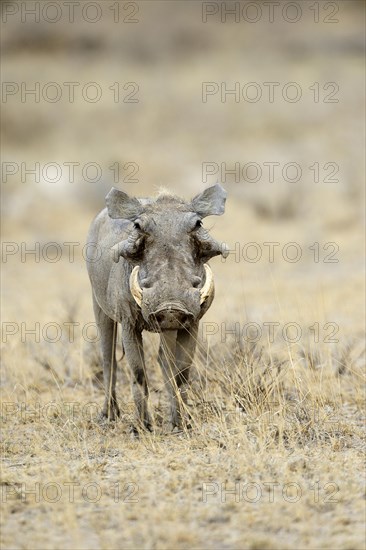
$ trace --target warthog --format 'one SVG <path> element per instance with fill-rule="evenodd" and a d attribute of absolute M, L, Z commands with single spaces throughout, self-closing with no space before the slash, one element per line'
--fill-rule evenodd
<path fill-rule="evenodd" d="M 139 420 L 145 428 L 152 429 L 147 406 L 148 390 L 143 349 L 142 330 L 160 333 L 159 362 L 162 368 L 170 395 L 172 427 L 181 428 L 185 421 L 183 413 L 186 400 L 189 371 L 196 345 L 199 321 L 211 305 L 214 295 L 213 275 L 207 261 L 221 253 L 225 258 L 228 253 L 227 246 L 214 240 L 202 225 L 202 219 L 210 215 L 223 215 L 225 207 L 226 191 L 217 184 L 208 188 L 189 202 L 168 194 L 161 194 L 155 199 L 136 199 L 113 187 L 106 197 L 106 208 L 92 221 L 88 236 L 88 250 L 94 250 L 86 262 L 92 287 L 94 312 L 101 339 L 104 379 L 106 395 L 102 415 L 113 421 L 120 414 L 116 397 L 116 359 L 115 348 L 117 324 L 122 324 L 122 342 L 127 360 L 132 372 L 133 394 Z"/>

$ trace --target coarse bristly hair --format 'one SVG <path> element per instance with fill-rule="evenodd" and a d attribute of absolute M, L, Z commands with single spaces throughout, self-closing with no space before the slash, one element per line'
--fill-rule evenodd
<path fill-rule="evenodd" d="M 157 191 L 157 193 L 155 201 L 158 203 L 169 203 L 173 202 L 177 204 L 183 205 L 187 205 L 187 201 L 186 201 L 177 195 L 173 193 L 168 189 L 166 187 L 160 186 Z"/>
<path fill-rule="evenodd" d="M 157 189 L 156 195 L 158 199 L 161 196 L 174 196 L 174 195 L 171 190 L 164 186 L 159 186 Z"/>

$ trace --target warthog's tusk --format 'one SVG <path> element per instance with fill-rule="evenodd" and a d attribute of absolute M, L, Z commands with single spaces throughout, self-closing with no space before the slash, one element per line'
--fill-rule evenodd
<path fill-rule="evenodd" d="M 131 273 L 129 282 L 130 288 L 131 293 L 137 304 L 141 307 L 142 301 L 142 290 L 139 284 L 138 280 L 139 266 L 136 266 Z"/>
<path fill-rule="evenodd" d="M 204 285 L 200 290 L 200 304 L 202 305 L 214 292 L 214 282 L 213 275 L 211 269 L 208 264 L 204 264 L 205 271 L 206 275 L 206 280 Z"/>
<path fill-rule="evenodd" d="M 230 252 L 230 248 L 229 248 L 228 244 L 223 242 L 221 246 L 221 252 L 224 259 L 226 259 L 228 256 Z"/>

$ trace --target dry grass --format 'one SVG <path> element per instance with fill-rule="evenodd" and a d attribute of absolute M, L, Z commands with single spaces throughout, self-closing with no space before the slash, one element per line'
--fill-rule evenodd
<path fill-rule="evenodd" d="M 187 198 L 202 189 L 202 162 L 300 162 L 304 176 L 299 183 L 225 181 L 229 195 L 225 217 L 206 221 L 214 236 L 234 246 L 256 241 L 262 246 L 263 258 L 255 264 L 230 255 L 227 261 L 212 260 L 217 296 L 204 321 L 192 372 L 189 399 L 192 430 L 170 434 L 167 422 L 168 404 L 163 379 L 156 362 L 157 336 L 145 335 L 152 416 L 156 430 L 131 440 L 129 429 L 133 414 L 129 369 L 123 357 L 119 362 L 117 390 L 123 417 L 113 425 L 100 424 L 97 417 L 104 398 L 98 348 L 84 339 L 82 329 L 93 320 L 90 291 L 81 249 L 92 216 L 101 208 L 112 174 L 106 169 L 99 184 L 62 181 L 57 185 L 14 177 L 3 187 L 4 241 L 59 243 L 64 254 L 56 264 L 16 254 L 2 264 L 3 288 L 2 320 L 16 323 L 17 333 L 2 339 L 2 488 L 1 543 L 5 549 L 181 549 L 185 548 L 250 549 L 321 549 L 360 550 L 364 548 L 364 306 L 363 210 L 364 152 L 361 139 L 364 116 L 361 3 L 340 2 L 340 25 L 312 24 L 309 15 L 297 25 L 201 24 L 201 3 L 141 3 L 141 24 L 117 28 L 106 21 L 94 26 L 34 26 L 9 25 L 2 39 L 7 49 L 3 65 L 4 81 L 99 81 L 105 91 L 115 80 L 140 82 L 141 102 L 135 105 L 117 105 L 109 94 L 99 104 L 7 102 L 3 124 L 5 160 L 35 162 L 98 161 L 104 168 L 117 161 L 139 163 L 139 184 L 120 182 L 119 187 L 142 196 L 164 186 Z M 201 81 L 297 81 L 305 92 L 313 81 L 340 83 L 340 104 L 304 103 L 244 104 L 201 101 Z M 315 162 L 340 164 L 339 183 L 314 183 L 307 167 Z M 303 256 L 298 263 L 285 262 L 280 251 L 289 240 L 302 246 Z M 324 263 L 324 243 L 337 243 L 339 263 Z M 297 323 L 302 336 L 292 343 L 282 336 L 286 323 Z M 62 328 L 58 342 L 49 342 L 54 333 L 41 334 L 47 323 L 57 323 Z M 263 242 L 280 242 L 274 263 L 268 262 Z M 243 332 L 248 323 L 257 323 L 263 331 L 258 341 L 251 330 Z M 70 263 L 65 243 L 81 242 Z M 319 241 L 321 260 L 317 264 L 309 245 Z M 23 332 L 39 322 L 40 338 Z M 276 323 L 272 339 L 264 325 L 268 322 Z M 70 339 L 69 325 L 76 322 L 74 339 Z M 319 338 L 315 338 L 314 323 L 319 323 Z M 328 341 L 337 326 L 336 341 Z"/>
<path fill-rule="evenodd" d="M 155 433 L 141 433 L 139 440 L 130 440 L 129 427 L 133 418 L 128 369 L 124 359 L 120 363 L 118 392 L 123 414 L 117 424 L 99 424 L 98 417 L 103 397 L 97 362 L 93 362 L 92 349 L 79 341 L 87 354 L 84 360 L 81 348 L 75 356 L 74 344 L 60 341 L 57 345 L 19 346 L 4 353 L 4 384 L 2 410 L 3 458 L 2 486 L 3 496 L 3 547 L 32 548 L 219 548 L 363 548 L 362 531 L 364 506 L 363 463 L 364 350 L 357 344 L 337 347 L 336 355 L 330 355 L 324 344 L 295 351 L 283 346 L 282 353 L 275 353 L 267 346 L 231 341 L 215 344 L 209 349 L 202 342 L 193 370 L 189 406 L 193 428 L 185 433 L 172 434 L 167 431 L 167 401 L 161 375 L 155 361 L 156 341 L 151 336 L 147 341 L 149 364 L 150 405 L 155 425 Z M 27 537 L 15 526 L 20 524 L 26 529 Z"/>

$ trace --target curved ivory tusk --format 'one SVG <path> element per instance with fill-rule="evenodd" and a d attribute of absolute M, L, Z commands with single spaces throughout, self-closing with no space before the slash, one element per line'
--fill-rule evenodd
<path fill-rule="evenodd" d="M 129 285 L 130 283 L 130 289 L 131 293 L 137 304 L 141 307 L 142 301 L 142 290 L 139 284 L 138 280 L 139 266 L 136 266 L 133 270 L 130 276 Z"/>
<path fill-rule="evenodd" d="M 200 305 L 201 305 L 213 294 L 214 290 L 214 282 L 213 275 L 211 269 L 208 264 L 204 264 L 205 271 L 206 275 L 206 280 L 204 285 L 200 290 Z"/>

